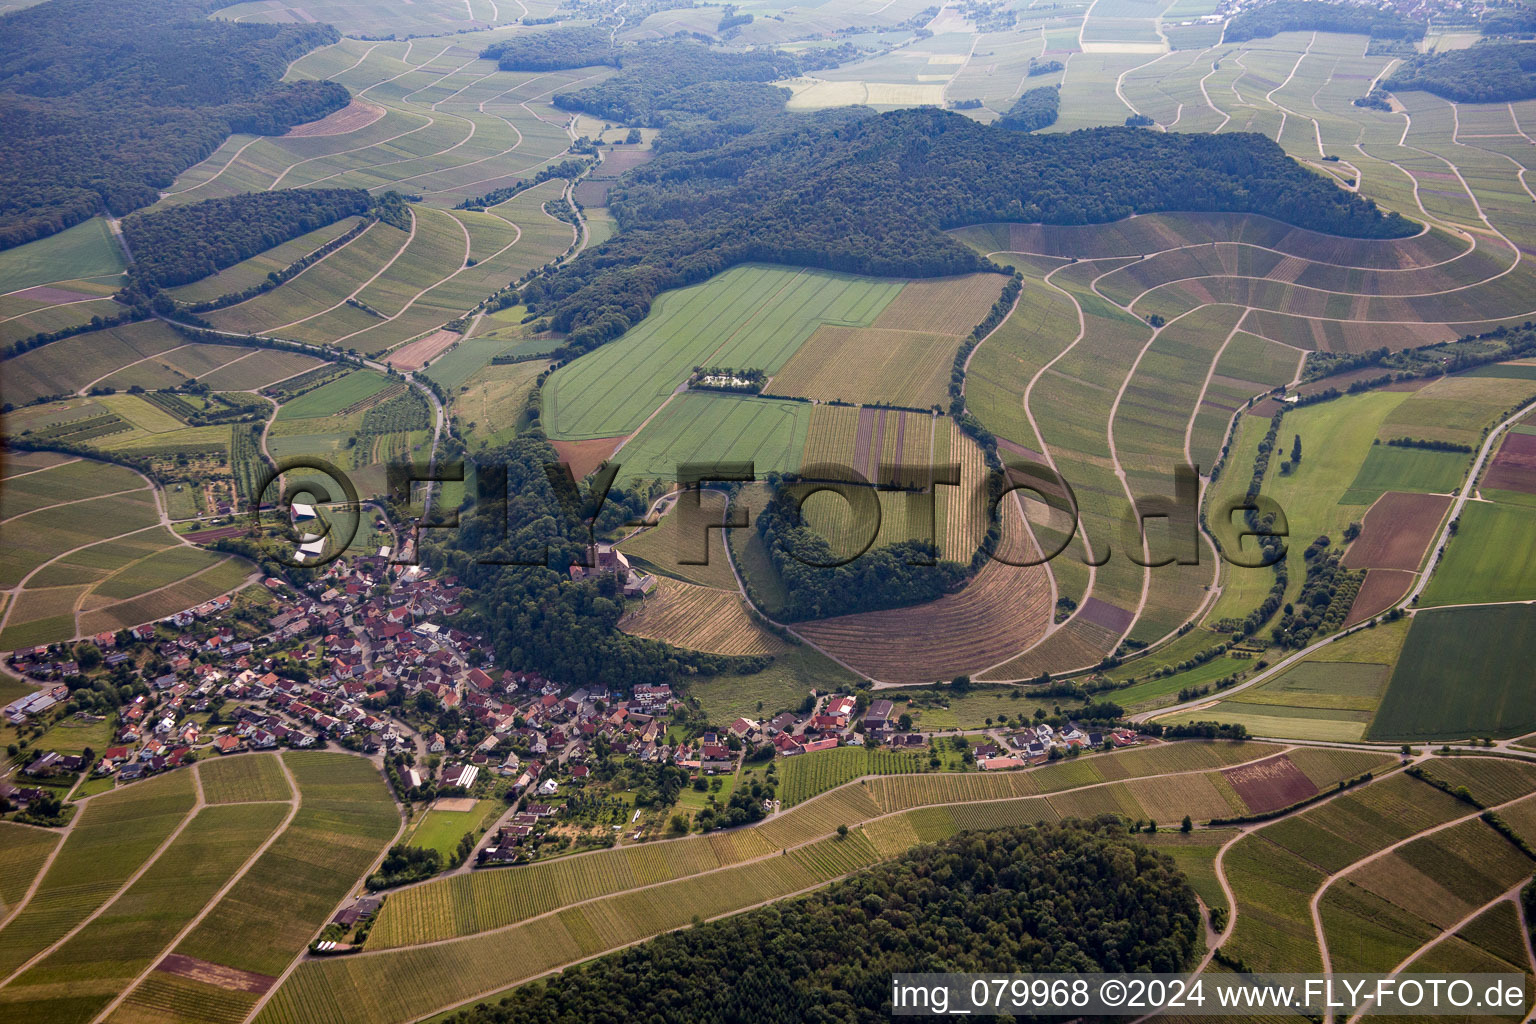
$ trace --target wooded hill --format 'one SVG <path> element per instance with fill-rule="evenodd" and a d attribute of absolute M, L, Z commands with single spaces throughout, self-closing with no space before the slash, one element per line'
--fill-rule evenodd
<path fill-rule="evenodd" d="M 368 191 L 360 189 L 311 189 L 303 188 L 223 197 L 131 216 L 122 221 L 123 232 L 134 261 L 129 274 L 137 289 L 147 295 L 158 289 L 196 281 L 273 247 L 349 216 L 368 213 L 374 202 Z"/>
<path fill-rule="evenodd" d="M 575 685 L 624 680 L 626 685 L 674 683 L 681 674 L 751 673 L 767 666 L 773 659 L 728 657 L 678 649 L 657 641 L 631 637 L 615 627 L 625 607 L 612 577 L 572 581 L 565 568 L 585 557 L 586 529 L 562 508 L 545 469 L 561 459 L 536 429 L 489 454 L 487 465 L 506 466 L 506 496 L 481 493 L 472 510 L 463 512 L 458 530 L 423 532 L 424 562 L 458 577 L 471 594 L 467 628 L 490 638 L 498 664 L 517 665 Z M 613 488 L 596 525 L 600 533 L 644 512 L 646 503 L 639 495 Z M 481 487 L 490 482 L 483 473 Z"/>
<path fill-rule="evenodd" d="M 940 561 L 932 544 L 912 540 L 873 548 L 842 565 L 824 537 L 800 523 L 799 498 L 794 487 L 781 486 L 778 477 L 769 477 L 775 495 L 758 516 L 755 525 L 786 593 L 786 603 L 776 614 L 782 621 L 797 621 L 894 608 L 931 601 L 959 589 L 969 576 L 966 567 L 952 561 Z"/>
<path fill-rule="evenodd" d="M 885 1022 L 890 1020 L 891 974 L 900 972 L 1177 972 L 1190 964 L 1200 933 L 1200 918 L 1193 891 L 1170 859 L 1136 843 L 1120 824 L 1067 824 L 967 833 L 934 845 L 926 845 L 816 893 L 666 935 L 516 990 L 496 1003 L 472 1007 L 447 1018 L 454 1024 L 586 1024 L 597 1021 Z"/>
<path fill-rule="evenodd" d="M 1055 123 L 1059 115 L 1060 97 L 1059 85 L 1027 89 L 996 123 L 1002 127 L 1024 131 L 1036 131 Z"/>
<path fill-rule="evenodd" d="M 1249 133 L 1199 135 L 1104 127 L 1054 135 L 1024 135 L 935 109 L 911 109 L 876 115 L 845 111 L 824 117 L 779 119 L 770 126 L 703 153 L 666 153 L 625 175 L 608 199 L 623 232 L 531 285 L 523 292 L 529 306 L 569 335 L 566 355 L 584 352 L 622 333 L 645 316 L 659 291 L 701 281 L 738 262 L 761 261 L 886 276 L 937 276 L 972 272 L 988 266 L 978 254 L 943 233 L 948 228 L 990 221 L 1080 224 L 1114 221 L 1135 213 L 1186 210 L 1259 213 L 1313 230 L 1354 237 L 1399 237 L 1413 233 L 1417 226 L 1303 167 L 1265 136 Z"/>
<path fill-rule="evenodd" d="M 540 33 L 524 35 L 490 45 L 482 51 L 481 57 L 497 60 L 501 70 L 539 72 L 605 65 L 618 66 L 618 50 L 612 43 L 610 33 L 605 29 L 576 27 L 556 29 Z"/>
<path fill-rule="evenodd" d="M 555 106 L 638 127 L 670 128 L 657 145 L 659 151 L 693 151 L 714 147 L 783 116 L 788 90 L 770 83 L 834 65 L 857 54 L 849 44 L 801 54 L 769 49 L 729 53 L 680 38 L 615 47 L 604 30 L 573 27 L 522 37 L 489 46 L 481 55 L 496 60 L 503 70 L 526 71 L 605 66 L 619 69 L 611 78 L 575 91 L 556 94 L 551 101 Z"/>
<path fill-rule="evenodd" d="M 114 0 L 50 0 L 0 17 L 0 193 L 0 249 L 60 231 L 104 210 L 120 215 L 153 203 L 180 172 L 208 156 L 232 133 L 276 134 L 345 106 L 350 97 L 342 85 L 326 82 L 279 82 L 290 61 L 340 37 L 327 25 L 259 25 L 207 19 L 223 0 L 143 0 L 128 6 Z"/>
<path fill-rule="evenodd" d="M 1415 41 L 1423 39 L 1427 29 L 1427 22 L 1407 19 L 1396 13 L 1358 4 L 1331 2 L 1324 0 L 1277 0 L 1271 3 L 1244 9 L 1228 21 L 1223 38 L 1225 42 L 1240 42 L 1258 38 L 1267 38 L 1286 31 L 1320 31 L 1369 35 L 1374 39 Z"/>
<path fill-rule="evenodd" d="M 1443 51 L 1411 58 L 1382 84 L 1390 91 L 1423 90 L 1446 99 L 1466 103 L 1509 102 L 1536 97 L 1536 44 L 1484 42 L 1465 49 Z"/>

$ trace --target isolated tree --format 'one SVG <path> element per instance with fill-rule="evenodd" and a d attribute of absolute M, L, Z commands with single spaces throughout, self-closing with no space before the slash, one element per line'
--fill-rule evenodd
<path fill-rule="evenodd" d="M 1290 461 L 1294 464 L 1299 464 L 1302 459 L 1302 444 L 1298 433 L 1293 438 L 1292 452 Z"/>
<path fill-rule="evenodd" d="M 1180 832 L 1187 834 L 1191 832 L 1193 828 L 1192 818 L 1187 814 L 1182 820 L 1180 827 Z"/>

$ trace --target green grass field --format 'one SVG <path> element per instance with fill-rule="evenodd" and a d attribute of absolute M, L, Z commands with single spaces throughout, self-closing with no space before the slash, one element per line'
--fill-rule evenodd
<path fill-rule="evenodd" d="M 0 881 L 0 903 L 5 904 L 0 914 L 8 913 L 23 896 L 50 853 L 61 839 L 55 832 L 5 822 L 0 824 L 0 846 L 5 849 L 12 866 Z"/>
<path fill-rule="evenodd" d="M 770 472 L 788 472 L 799 468 L 812 408 L 804 403 L 696 392 L 676 396 L 652 421 L 613 456 L 620 465 L 620 479 L 676 480 L 680 464 L 752 461 L 758 480 Z"/>
<path fill-rule="evenodd" d="M 725 728 L 737 717 L 769 717 L 781 710 L 796 710 L 812 689 L 844 689 L 852 686 L 856 678 L 852 674 L 809 647 L 796 646 L 774 656 L 773 664 L 761 672 L 750 675 L 727 674 L 713 677 L 696 677 L 690 686 L 690 694 L 699 701 L 710 722 Z"/>
<path fill-rule="evenodd" d="M 81 931 L 0 990 L 0 1015 L 13 1019 L 47 1020 L 59 1024 L 88 1024 L 122 988 L 153 963 L 163 949 L 281 824 L 288 809 L 279 803 L 248 807 L 204 807 L 147 871 Z M 92 979 L 89 987 L 78 984 L 84 978 Z"/>
<path fill-rule="evenodd" d="M 382 391 L 392 383 L 387 377 L 370 370 L 359 370 L 307 393 L 283 406 L 278 415 L 278 420 L 289 420 L 324 417 L 335 414 Z"/>
<path fill-rule="evenodd" d="M 1531 609 L 1524 605 L 1504 605 L 1419 612 L 1416 616 L 1380 708 L 1367 734 L 1370 739 L 1382 741 L 1452 739 L 1486 736 L 1518 736 L 1536 729 L 1536 687 L 1528 668 L 1536 654 L 1536 635 L 1530 628 Z"/>
<path fill-rule="evenodd" d="M 177 952 L 244 970 L 273 974 L 280 972 L 315 934 L 339 900 L 355 885 L 397 830 L 399 819 L 379 773 L 366 760 L 349 755 L 318 753 L 287 753 L 283 757 L 298 782 L 304 805 L 289 826 L 243 877 L 177 947 Z"/>
<path fill-rule="evenodd" d="M 76 279 L 116 277 L 127 267 L 121 249 L 113 238 L 104 218 L 96 217 L 56 234 L 0 253 L 0 293 L 39 285 Z"/>
<path fill-rule="evenodd" d="M 780 267 L 746 266 L 732 269 L 707 282 L 662 296 L 649 318 L 624 337 L 578 359 L 552 375 L 543 392 L 545 428 L 555 440 L 575 440 L 623 435 L 636 429 L 698 365 L 755 368 L 775 372 L 821 324 L 867 326 L 902 287 L 900 282 Z"/>
<path fill-rule="evenodd" d="M 1302 439 L 1303 461 L 1290 476 L 1279 475 L 1279 457 L 1270 460 L 1263 490 L 1283 507 L 1291 537 L 1311 539 L 1324 534 L 1342 543 L 1342 529 L 1363 515 L 1365 507 L 1339 503 L 1375 447 L 1372 443 L 1381 422 L 1407 397 L 1404 393 L 1373 392 L 1308 406 L 1286 414 L 1276 446 L 1288 455 L 1296 435 Z M 1212 611 L 1212 619 L 1244 615 L 1259 602 L 1274 578 L 1270 569 L 1244 569 L 1224 566 L 1224 592 Z M 1245 415 L 1242 425 L 1243 445 L 1234 446 L 1229 469 L 1211 490 L 1215 500 L 1242 496 L 1250 477 L 1253 457 L 1248 444 L 1256 445 L 1269 425 L 1263 419 Z M 1306 543 L 1291 543 L 1287 559 L 1289 582 L 1287 600 L 1299 592 L 1305 573 L 1302 553 Z"/>
<path fill-rule="evenodd" d="M 1395 491 L 1439 493 L 1452 493 L 1459 487 L 1465 477 L 1470 457 L 1461 453 L 1433 451 L 1381 444 L 1373 446 L 1349 488 L 1339 500 L 1339 504 L 1350 505 L 1370 504 L 1384 492 Z"/>
<path fill-rule="evenodd" d="M 437 850 L 442 856 L 444 863 L 448 863 L 465 833 L 473 833 L 477 835 L 495 809 L 505 809 L 505 805 L 493 800 L 479 800 L 470 811 L 461 812 L 436 809 L 429 810 L 413 830 L 407 844 L 414 847 Z"/>
<path fill-rule="evenodd" d="M 864 775 L 906 774 L 925 770 L 927 766 L 927 752 L 910 752 L 849 746 L 803 754 L 784 760 L 780 768 L 781 787 L 778 795 L 786 808 L 809 798 Z"/>
<path fill-rule="evenodd" d="M 1421 603 L 1426 606 L 1471 603 L 1530 600 L 1536 597 L 1536 508 L 1488 502 L 1468 502 L 1460 515 L 1458 532 L 1446 546 L 1445 554 L 1423 595 Z"/>

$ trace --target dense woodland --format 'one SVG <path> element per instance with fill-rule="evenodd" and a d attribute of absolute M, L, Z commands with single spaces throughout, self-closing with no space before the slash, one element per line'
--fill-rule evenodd
<path fill-rule="evenodd" d="M 823 891 L 666 935 L 517 990 L 498 1002 L 474 1007 L 448 1018 L 455 1024 L 587 1024 L 594 1021 L 886 1022 L 890 1019 L 891 974 L 901 972 L 1177 972 L 1190 964 L 1201 931 L 1194 893 L 1169 859 L 1138 844 L 1119 825 L 1071 823 L 962 834 L 940 844 L 923 846 Z"/>
<path fill-rule="evenodd" d="M 661 127 L 701 122 L 735 127 L 734 135 L 751 130 L 765 118 L 781 116 L 789 91 L 769 84 L 836 61 L 825 53 L 812 60 L 776 50 L 756 50 L 740 53 L 724 52 L 691 42 L 669 41 L 642 44 L 619 51 L 618 73 L 601 82 L 570 93 L 557 93 L 551 101 L 558 107 L 640 127 Z"/>
<path fill-rule="evenodd" d="M 503 70 L 532 71 L 607 65 L 618 69 L 616 74 L 599 83 L 568 93 L 557 93 L 551 101 L 559 107 L 638 127 L 672 128 L 657 148 L 690 151 L 713 147 L 783 116 L 788 90 L 770 83 L 832 65 L 855 54 L 847 45 L 800 55 L 769 49 L 725 53 L 681 38 L 615 48 L 606 31 L 587 28 L 560 29 L 495 44 L 482 52 L 485 57 L 496 59 Z"/>
<path fill-rule="evenodd" d="M 179 173 L 212 153 L 232 133 L 276 134 L 345 106 L 350 97 L 342 86 L 327 82 L 279 83 L 290 61 L 338 38 L 326 25 L 259 25 L 207 20 L 208 12 L 225 5 L 219 0 L 141 0 L 129 9 L 115 0 L 53 0 L 0 17 L 0 193 L 0 249 L 60 231 L 105 209 L 118 216 L 154 202 Z"/>
<path fill-rule="evenodd" d="M 1536 44 L 1486 42 L 1464 49 L 1443 51 L 1411 58 L 1382 84 L 1390 91 L 1423 90 L 1452 101 L 1469 103 L 1508 102 L 1536 97 Z"/>
<path fill-rule="evenodd" d="M 1331 2 L 1327 0 L 1277 0 L 1274 2 L 1241 10 L 1228 21 L 1223 38 L 1225 42 L 1240 42 L 1258 38 L 1267 38 L 1286 31 L 1322 31 L 1370 35 L 1374 39 L 1416 42 L 1424 37 L 1428 23 L 1408 19 L 1391 11 L 1383 11 L 1371 6 Z"/>
<path fill-rule="evenodd" d="M 1035 131 L 1055 123 L 1059 115 L 1060 97 L 1059 85 L 1027 89 L 1002 117 L 996 122 L 999 126 L 1016 130 Z"/>
<path fill-rule="evenodd" d="M 612 578 L 573 582 L 564 569 L 582 560 L 588 538 L 585 526 L 563 510 L 545 470 L 561 460 L 543 436 L 535 431 L 516 439 L 489 457 L 487 465 L 506 465 L 506 496 L 483 493 L 456 530 L 422 532 L 427 563 L 456 575 L 474 596 L 467 614 L 470 628 L 490 639 L 498 663 L 534 670 L 573 685 L 623 680 L 626 685 L 671 682 L 680 674 L 758 671 L 772 661 L 767 658 L 734 658 L 676 649 L 659 642 L 628 636 L 615 627 L 625 605 Z M 614 489 L 597 524 L 601 530 L 624 507 L 643 510 L 644 502 Z"/>
<path fill-rule="evenodd" d="M 124 236 L 134 260 L 130 273 L 135 286 L 144 294 L 201 279 L 290 240 L 349 216 L 367 214 L 374 203 L 368 191 L 360 189 L 311 189 L 301 188 L 224 197 L 130 216 L 121 223 Z"/>
<path fill-rule="evenodd" d="M 944 233 L 947 228 L 990 221 L 1078 224 L 1114 221 L 1135 213 L 1180 210 L 1255 212 L 1319 231 L 1357 237 L 1395 237 L 1412 234 L 1417 226 L 1297 164 L 1271 139 L 1252 133 L 1198 135 L 1104 128 L 1050 135 L 1024 135 L 935 109 L 911 109 L 876 115 L 836 112 L 829 116 L 786 119 L 708 152 L 665 154 L 626 174 L 608 197 L 623 233 L 527 286 L 523 297 L 558 330 L 570 332 L 565 355 L 581 353 L 617 336 L 644 317 L 658 292 L 705 279 L 732 265 L 756 260 L 888 276 L 940 276 L 987 268 L 978 254 Z"/>
<path fill-rule="evenodd" d="M 614 46 L 608 30 L 592 27 L 579 28 L 563 28 L 535 34 L 523 35 L 490 45 L 480 54 L 485 58 L 497 60 L 501 70 L 538 72 L 606 65 L 619 67 L 619 50 Z"/>
<path fill-rule="evenodd" d="M 783 608 L 776 613 L 784 621 L 798 621 L 893 608 L 934 600 L 961 587 L 969 574 L 959 563 L 938 560 L 933 545 L 917 540 L 874 548 L 843 564 L 823 536 L 801 524 L 796 488 L 773 476 L 774 496 L 757 518 L 756 527 L 788 596 Z"/>
<path fill-rule="evenodd" d="M 1499 35 L 1523 36 L 1528 37 L 1536 33 L 1536 5 L 1528 3 L 1515 3 L 1506 7 L 1492 9 L 1485 14 L 1480 24 L 1480 31 L 1484 36 Z"/>

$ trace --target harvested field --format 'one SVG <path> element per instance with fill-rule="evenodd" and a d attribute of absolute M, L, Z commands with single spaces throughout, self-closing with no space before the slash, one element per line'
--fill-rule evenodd
<path fill-rule="evenodd" d="M 985 317 L 989 308 L 998 298 L 1007 279 L 997 274 L 975 274 L 958 277 L 919 280 L 908 283 L 873 322 L 873 327 L 907 331 L 939 333 L 960 336 L 967 334 Z"/>
<path fill-rule="evenodd" d="M 679 647 L 726 655 L 752 655 L 772 653 L 782 648 L 782 644 L 750 618 L 741 597 L 735 592 L 699 586 L 668 578 L 658 578 L 656 588 L 642 602 L 639 608 L 626 613 L 618 627 L 632 635 L 665 641 Z"/>
<path fill-rule="evenodd" d="M 1290 806 L 1318 793 L 1317 786 L 1284 754 L 1276 757 L 1223 771 L 1223 775 L 1253 812 L 1262 813 Z"/>
<path fill-rule="evenodd" d="M 1365 515 L 1361 535 L 1350 545 L 1342 563 L 1348 568 L 1393 569 L 1417 571 L 1452 499 L 1445 495 L 1389 492 L 1376 501 Z"/>
<path fill-rule="evenodd" d="M 1343 624 L 1344 629 L 1366 620 L 1385 611 L 1401 600 L 1411 587 L 1417 574 L 1406 570 L 1373 568 L 1368 571 Z"/>
<path fill-rule="evenodd" d="M 550 441 L 562 461 L 569 462 L 574 477 L 579 481 L 595 470 L 611 456 L 623 437 L 611 437 L 577 441 Z"/>
<path fill-rule="evenodd" d="M 1483 488 L 1511 491 L 1536 495 L 1536 435 L 1510 432 L 1506 437 L 1480 483 Z"/>
<path fill-rule="evenodd" d="M 383 117 L 386 111 L 384 107 L 354 98 L 348 105 L 318 120 L 291 128 L 283 137 L 288 138 L 306 138 L 349 134 L 366 127 Z"/>
<path fill-rule="evenodd" d="M 920 409 L 943 403 L 958 339 L 955 335 L 884 328 L 866 328 L 822 325 L 771 379 L 766 392 L 776 395 L 858 403 L 883 403 Z"/>
<path fill-rule="evenodd" d="M 409 343 L 393 351 L 385 360 L 387 364 L 397 369 L 408 371 L 417 371 L 462 340 L 462 335 L 456 332 L 447 330 L 440 330 Z"/>
<path fill-rule="evenodd" d="M 990 560 L 962 591 L 925 604 L 900 609 L 843 616 L 796 626 L 798 632 L 856 670 L 887 683 L 923 683 L 976 671 L 1009 659 L 1042 638 L 1051 619 L 1049 578 L 1043 566 L 1021 568 Z M 1017 513 L 1005 513 L 1004 552 L 1034 552 L 1034 545 L 1025 537 Z"/>

